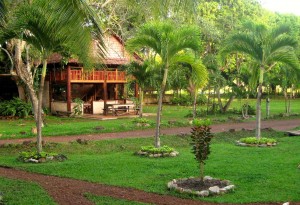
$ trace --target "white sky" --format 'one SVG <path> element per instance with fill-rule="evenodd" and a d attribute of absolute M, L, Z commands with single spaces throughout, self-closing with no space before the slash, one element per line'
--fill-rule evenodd
<path fill-rule="evenodd" d="M 267 9 L 275 12 L 284 13 L 292 13 L 300 16 L 300 0 L 260 0 L 262 6 Z"/>

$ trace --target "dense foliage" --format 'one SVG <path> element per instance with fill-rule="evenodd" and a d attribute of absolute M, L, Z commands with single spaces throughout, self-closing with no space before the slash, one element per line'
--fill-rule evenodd
<path fill-rule="evenodd" d="M 31 104 L 23 101 L 18 98 L 14 98 L 14 99 L 7 101 L 0 102 L 0 116 L 9 116 L 26 117 L 32 114 L 32 108 Z"/>

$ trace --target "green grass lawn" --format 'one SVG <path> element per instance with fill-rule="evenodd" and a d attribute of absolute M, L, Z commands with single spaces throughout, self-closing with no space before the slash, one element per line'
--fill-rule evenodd
<path fill-rule="evenodd" d="M 133 155 L 142 145 L 149 145 L 153 143 L 153 138 L 133 139 L 117 139 L 91 142 L 87 145 L 82 145 L 75 142 L 63 144 L 54 144 L 44 147 L 46 151 L 56 152 L 65 154 L 70 158 L 66 161 L 61 163 L 57 162 L 53 162 L 41 164 L 24 164 L 15 160 L 19 151 L 24 149 L 10 147 L 0 148 L 0 164 L 3 165 L 21 168 L 29 171 L 52 175 L 67 177 L 125 187 L 131 187 L 143 190 L 149 192 L 172 195 L 185 198 L 193 198 L 186 194 L 180 194 L 173 191 L 169 191 L 166 187 L 167 182 L 173 179 L 194 176 L 198 176 L 199 170 L 196 161 L 191 153 L 190 141 L 190 137 L 168 136 L 162 136 L 162 145 L 168 145 L 176 148 L 180 153 L 179 157 L 173 158 L 163 158 L 159 159 L 149 158 L 145 158 Z M 212 152 L 207 162 L 205 173 L 213 177 L 231 180 L 236 186 L 236 190 L 232 193 L 221 196 L 213 197 L 202 199 L 194 197 L 195 200 L 203 200 L 212 202 L 227 203 L 277 202 L 296 201 L 300 202 L 300 170 L 296 168 L 300 162 L 300 138 L 294 137 L 286 137 L 283 133 L 271 132 L 263 132 L 263 137 L 271 137 L 276 138 L 279 142 L 278 146 L 270 148 L 243 147 L 235 146 L 234 143 L 239 138 L 253 135 L 253 132 L 237 132 L 235 133 L 220 133 L 213 139 Z M 4 185 L 1 179 L 0 187 Z"/>
<path fill-rule="evenodd" d="M 97 120 L 77 118 L 66 118 L 51 116 L 47 116 L 45 121 L 46 125 L 43 129 L 43 136 L 55 136 L 70 135 L 91 134 L 98 133 L 117 132 L 141 129 L 146 129 L 141 127 L 137 127 L 133 122 L 133 119 L 101 120 Z M 33 119 L 34 118 L 30 117 L 26 119 L 10 120 L 0 120 L 0 139 L 9 139 L 22 138 L 35 137 L 31 132 L 31 128 L 35 126 Z M 179 126 L 188 126 L 190 119 L 185 117 L 193 108 L 186 106 L 177 106 L 163 105 L 162 123 L 162 127 Z M 215 114 L 202 117 L 205 118 L 209 118 L 216 122 L 223 122 L 228 121 L 228 118 L 237 117 L 241 115 L 232 112 L 232 110 L 239 110 L 246 100 L 234 100 L 229 113 L 225 114 Z M 277 115 L 284 112 L 284 100 L 271 100 L 271 115 Z M 293 113 L 300 113 L 300 99 L 292 100 L 291 109 Z M 157 110 L 157 105 L 147 105 L 144 109 L 144 113 L 151 113 L 155 114 Z M 146 117 L 149 121 L 152 129 L 155 125 L 155 117 L 154 115 Z M 263 118 L 265 115 L 265 101 L 263 101 L 262 106 Z M 253 107 L 255 104 L 255 99 L 251 99 L 249 102 Z M 206 110 L 206 106 L 203 106 L 199 109 Z M 168 122 L 170 121 L 176 122 L 171 125 Z M 99 129 L 99 127 L 103 127 L 105 129 Z M 254 118 L 249 119 L 254 121 Z"/>
<path fill-rule="evenodd" d="M 46 192 L 38 185 L 34 183 L 31 183 L 18 180 L 13 180 L 0 177 L 0 190 L 3 194 L 3 201 L 5 205 L 40 205 L 45 204 L 50 205 L 54 205 L 56 204 Z"/>

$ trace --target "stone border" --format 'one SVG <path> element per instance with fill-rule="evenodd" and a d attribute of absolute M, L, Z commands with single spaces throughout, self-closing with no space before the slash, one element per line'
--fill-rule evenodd
<path fill-rule="evenodd" d="M 190 189 L 186 189 L 182 188 L 177 185 L 177 182 L 181 180 L 181 181 L 189 179 L 193 179 L 195 177 L 189 177 L 191 178 L 173 179 L 172 181 L 168 182 L 167 186 L 170 190 L 173 189 L 178 192 L 183 193 L 187 193 L 202 197 L 205 197 L 217 195 L 224 194 L 234 190 L 235 189 L 235 185 L 231 184 L 231 182 L 227 180 L 222 180 L 222 182 L 225 182 L 226 186 L 222 188 L 215 186 L 210 187 L 206 190 L 197 191 Z M 205 176 L 204 179 L 204 181 L 214 180 L 212 179 L 215 179 L 209 176 Z"/>
<path fill-rule="evenodd" d="M 179 155 L 179 152 L 175 151 L 168 153 L 158 153 L 154 154 L 149 152 L 145 152 L 140 150 L 141 151 L 139 151 L 135 153 L 136 155 L 145 156 L 151 158 L 169 157 L 175 157 Z"/>
<path fill-rule="evenodd" d="M 272 147 L 277 145 L 277 143 L 273 143 L 259 144 L 251 144 L 243 143 L 239 141 L 236 141 L 236 145 L 240 146 L 249 147 Z"/>

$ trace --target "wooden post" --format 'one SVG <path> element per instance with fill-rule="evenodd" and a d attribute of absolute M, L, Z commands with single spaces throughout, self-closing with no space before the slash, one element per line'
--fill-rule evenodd
<path fill-rule="evenodd" d="M 49 108 L 51 114 L 52 99 L 53 95 L 52 77 L 53 71 L 51 71 L 49 77 Z"/>
<path fill-rule="evenodd" d="M 67 111 L 70 112 L 71 112 L 71 102 L 72 98 L 71 91 L 71 70 L 69 64 L 67 67 L 67 91 L 66 95 L 67 93 L 66 99 L 67 97 Z"/>
<path fill-rule="evenodd" d="M 114 97 L 116 101 L 118 98 L 118 84 L 116 82 L 114 90 L 115 92 L 115 96 Z"/>
<path fill-rule="evenodd" d="M 139 91 L 139 87 L 137 83 L 135 83 L 135 98 L 138 98 L 139 94 L 138 89 Z"/>
<path fill-rule="evenodd" d="M 104 102 L 104 110 L 105 108 L 104 112 L 104 115 L 108 114 L 107 113 L 107 109 L 106 111 L 107 107 L 107 73 L 105 69 L 104 71 L 104 78 L 103 89 L 103 93 L 104 97 L 103 95 L 104 100 L 103 98 Z"/>

